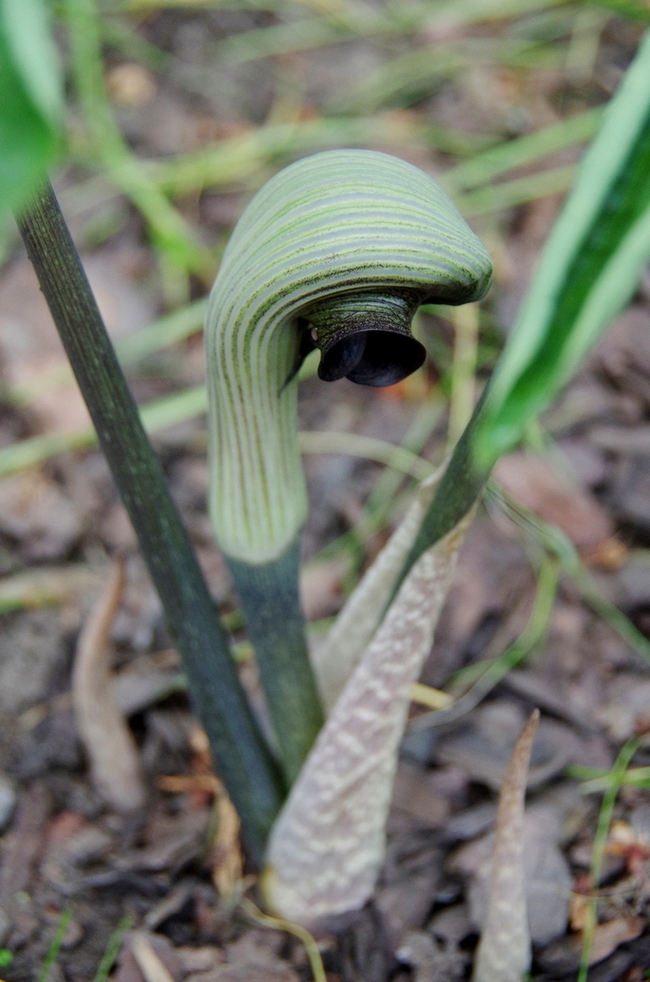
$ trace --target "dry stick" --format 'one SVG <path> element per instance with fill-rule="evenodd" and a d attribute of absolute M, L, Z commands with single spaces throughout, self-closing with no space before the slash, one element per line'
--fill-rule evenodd
<path fill-rule="evenodd" d="M 250 710 L 229 651 L 227 638 L 219 623 L 214 606 L 186 532 L 165 483 L 160 464 L 148 440 L 52 188 L 47 182 L 36 192 L 16 221 L 96 428 L 100 442 L 134 528 L 181 655 L 195 709 L 207 733 L 217 767 L 241 817 L 244 842 L 254 862 L 261 861 L 265 841 L 281 801 L 282 791 L 275 763 Z"/>
<path fill-rule="evenodd" d="M 146 982 L 174 982 L 173 977 L 156 952 L 145 934 L 141 932 L 134 932 L 130 941 L 130 951 Z"/>
<path fill-rule="evenodd" d="M 146 802 L 146 790 L 141 770 L 138 751 L 132 734 L 115 700 L 110 665 L 109 631 L 120 604 L 125 580 L 124 559 L 119 559 L 115 563 L 105 590 L 84 626 L 77 643 L 72 681 L 72 695 L 78 730 L 90 761 L 93 780 L 103 799 L 116 810 L 127 812 L 141 808 Z"/>
<path fill-rule="evenodd" d="M 530 963 L 531 949 L 525 891 L 523 826 L 526 784 L 531 751 L 540 715 L 536 708 L 532 714 L 517 741 L 508 764 L 500 793 L 491 866 L 487 913 L 476 956 L 472 982 L 520 982 Z"/>
<path fill-rule="evenodd" d="M 275 930 L 281 930 L 294 935 L 303 943 L 309 960 L 314 982 L 327 982 L 325 971 L 319 949 L 315 939 L 305 928 L 294 922 L 264 914 L 247 898 L 243 898 L 240 903 L 241 908 L 256 922 Z"/>

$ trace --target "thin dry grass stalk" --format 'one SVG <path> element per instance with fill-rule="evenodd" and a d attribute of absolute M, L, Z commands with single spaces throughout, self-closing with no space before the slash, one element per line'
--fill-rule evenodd
<path fill-rule="evenodd" d="M 133 932 L 130 938 L 129 949 L 140 971 L 146 982 L 174 982 L 174 978 L 160 958 L 143 932 Z"/>
<path fill-rule="evenodd" d="M 80 633 L 76 650 L 72 681 L 73 704 L 79 735 L 87 753 L 94 784 L 105 802 L 117 810 L 126 812 L 142 808 L 146 799 L 146 790 L 142 776 L 138 751 L 131 732 L 115 701 L 110 664 L 109 631 L 122 597 L 125 577 L 124 562 L 120 559 L 115 562 L 108 583 Z"/>
<path fill-rule="evenodd" d="M 525 795 L 531 751 L 540 715 L 536 708 L 531 715 L 516 743 L 507 767 L 499 797 L 486 917 L 476 955 L 472 982 L 520 982 L 530 963 L 531 945 L 526 905 L 523 836 Z"/>

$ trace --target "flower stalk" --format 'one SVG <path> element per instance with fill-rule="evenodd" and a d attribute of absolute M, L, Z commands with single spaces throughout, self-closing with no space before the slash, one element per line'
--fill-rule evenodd
<path fill-rule="evenodd" d="M 320 377 L 328 381 L 346 378 L 367 385 L 389 385 L 402 379 L 422 363 L 425 351 L 409 330 L 415 309 L 425 301 L 461 304 L 484 295 L 491 279 L 491 263 L 484 249 L 442 189 L 422 171 L 394 157 L 370 151 L 328 151 L 299 161 L 274 176 L 251 201 L 232 234 L 210 297 L 205 332 L 208 369 L 211 491 L 210 511 L 217 538 L 233 574 L 256 653 L 287 781 L 293 783 L 324 720 L 297 603 L 297 540 L 306 515 L 307 500 L 297 438 L 297 370 L 306 353 L 315 346 L 321 348 Z M 260 603 L 262 582 L 268 601 Z"/>

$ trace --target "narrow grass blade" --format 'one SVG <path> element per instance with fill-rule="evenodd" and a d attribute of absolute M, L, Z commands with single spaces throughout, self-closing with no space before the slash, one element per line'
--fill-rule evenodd
<path fill-rule="evenodd" d="M 475 155 L 447 171 L 441 181 L 446 190 L 454 195 L 459 191 L 477 187 L 495 179 L 516 168 L 533 163 L 556 151 L 590 139 L 594 136 L 602 116 L 602 110 L 596 107 L 514 140 L 500 144 Z"/>
<path fill-rule="evenodd" d="M 37 982 L 48 982 L 51 971 L 55 963 L 61 948 L 67 928 L 72 916 L 71 911 L 67 910 L 62 913 L 53 938 L 51 945 L 39 974 Z"/>
<path fill-rule="evenodd" d="M 133 922 L 131 915 L 125 915 L 120 921 L 109 939 L 106 948 L 98 966 L 92 982 L 107 982 L 108 977 L 119 952 L 124 936 L 131 929 Z"/>
<path fill-rule="evenodd" d="M 282 155 L 301 155 L 331 147 L 358 146 L 383 146 L 390 142 L 411 139 L 413 134 L 418 132 L 418 126 L 408 119 L 387 116 L 378 118 L 351 116 L 345 117 L 307 119 L 293 123 L 280 123 L 249 131 L 170 161 L 151 165 L 151 175 L 157 187 L 165 193 L 180 194 L 191 193 L 208 186 L 233 183 L 240 185 L 259 172 L 262 180 L 269 176 L 261 169 Z"/>
<path fill-rule="evenodd" d="M 628 767 L 639 746 L 638 738 L 631 738 L 622 748 L 610 773 L 610 782 L 603 795 L 591 857 L 590 872 L 592 891 L 596 890 L 600 881 L 607 837 L 612 820 L 615 804 Z M 583 932 L 583 943 L 580 967 L 576 982 L 587 982 L 589 968 L 597 921 L 597 896 L 593 891 L 587 910 L 587 917 Z"/>
<path fill-rule="evenodd" d="M 574 165 L 565 165 L 495 184 L 490 184 L 470 191 L 457 197 L 457 201 L 460 211 L 467 217 L 474 217 L 521 204 L 565 191 L 570 187 L 577 171 Z"/>
<path fill-rule="evenodd" d="M 321 431 L 298 432 L 299 447 L 302 454 L 337 454 L 353 456 L 383 464 L 401 474 L 410 476 L 422 481 L 432 474 L 432 465 L 426 460 L 409 450 L 380 439 L 350 432 L 319 430 Z"/>
<path fill-rule="evenodd" d="M 404 474 L 421 481 L 431 473 L 432 466 L 421 457 L 404 447 L 395 446 L 385 441 L 353 434 L 330 431 L 298 432 L 299 451 L 304 454 L 336 453 L 361 457 L 385 465 L 397 474 L 397 482 Z M 0 477 L 43 462 L 62 452 L 86 449 L 95 445 L 97 439 L 94 429 L 86 428 L 30 437 L 0 449 Z M 142 421 L 147 433 L 153 433 L 203 415 L 208 407 L 206 386 L 195 386 L 150 402 L 140 407 Z"/>
<path fill-rule="evenodd" d="M 34 436 L 0 449 L 0 476 L 5 476 L 26 467 L 41 463 L 63 452 L 86 449 L 95 445 L 97 441 L 97 435 L 94 429 L 89 428 Z M 140 415 L 145 430 L 151 433 L 196 417 L 206 412 L 207 404 L 207 392 L 205 386 L 196 386 L 151 402 L 140 408 Z"/>
<path fill-rule="evenodd" d="M 197 238 L 185 219 L 151 180 L 124 140 L 115 120 L 107 95 L 103 75 L 102 42 L 96 0 L 64 0 L 63 9 L 67 24 L 72 72 L 92 143 L 92 150 L 110 170 L 111 177 L 133 201 L 144 217 L 159 248 L 180 268 L 199 272 L 207 276 L 213 273 L 214 263 L 208 251 L 199 245 Z"/>
<path fill-rule="evenodd" d="M 570 578 L 584 600 L 598 616 L 608 623 L 621 639 L 640 655 L 646 662 L 650 663 L 650 642 L 635 626 L 632 621 L 605 596 L 592 575 L 579 556 L 573 544 L 562 530 L 544 521 L 504 493 L 494 482 L 488 483 L 488 500 L 493 501 L 522 531 L 525 537 L 559 560 L 561 573 Z"/>
<path fill-rule="evenodd" d="M 158 319 L 130 335 L 115 342 L 115 350 L 120 362 L 123 367 L 131 365 L 169 345 L 185 339 L 202 329 L 208 300 L 201 299 Z M 64 363 L 35 373 L 19 385 L 13 386 L 9 394 L 9 400 L 20 405 L 28 403 L 35 395 L 54 390 L 72 380 L 73 376 L 70 366 Z"/>
<path fill-rule="evenodd" d="M 535 601 L 529 620 L 520 636 L 500 655 L 493 660 L 485 662 L 485 669 L 471 688 L 449 705 L 418 716 L 410 723 L 409 731 L 416 731 L 434 726 L 443 726 L 455 722 L 470 713 L 494 688 L 513 669 L 540 647 L 547 634 L 549 621 L 557 594 L 558 584 L 558 564 L 554 561 L 546 560 L 540 565 Z M 480 669 L 483 663 L 478 663 L 474 668 Z"/>

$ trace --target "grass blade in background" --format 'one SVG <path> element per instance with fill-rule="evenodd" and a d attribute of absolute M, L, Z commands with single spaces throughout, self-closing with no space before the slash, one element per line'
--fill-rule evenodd
<path fill-rule="evenodd" d="M 0 0 L 0 90 L 3 94 L 0 114 L 0 218 L 8 207 L 19 206 L 54 156 L 59 141 L 58 126 L 62 108 L 62 87 L 56 51 L 49 37 L 49 20 L 46 5 L 40 0 Z"/>
<path fill-rule="evenodd" d="M 482 421 L 477 426 L 475 454 L 481 468 L 487 467 L 520 440 L 528 423 L 547 406 L 603 331 L 630 298 L 650 252 L 650 35 L 646 35 L 637 55 L 606 112 L 601 130 L 587 153 L 575 185 L 548 240 L 514 332 L 492 380 Z"/>
<path fill-rule="evenodd" d="M 214 273 L 214 262 L 209 252 L 200 245 L 194 231 L 180 213 L 150 179 L 139 161 L 131 152 L 117 125 L 107 94 L 104 79 L 99 16 L 95 0 L 65 0 L 63 8 L 68 30 L 72 73 L 90 144 L 91 156 L 95 156 L 107 169 L 115 183 L 128 195 L 145 218 L 152 237 L 158 248 L 161 259 L 165 261 L 167 278 L 174 280 L 176 275 L 190 270 L 208 278 Z"/>

